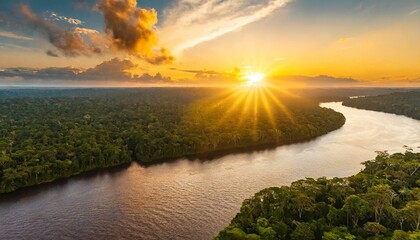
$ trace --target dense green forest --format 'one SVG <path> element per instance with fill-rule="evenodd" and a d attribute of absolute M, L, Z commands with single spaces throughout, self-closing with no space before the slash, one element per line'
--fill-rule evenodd
<path fill-rule="evenodd" d="M 400 115 L 404 115 L 415 119 L 420 120 L 420 91 L 412 91 L 410 92 L 403 92 L 374 96 L 355 98 L 349 99 L 344 101 L 343 105 L 356 108 L 370 110 L 379 111 L 388 113 L 392 113 Z"/>
<path fill-rule="evenodd" d="M 321 178 L 315 179 L 309 178 L 293 182 L 290 187 L 285 186 L 265 189 L 259 192 L 253 197 L 244 201 L 240 210 L 229 226 L 222 230 L 215 239 L 281 239 L 304 240 L 320 239 L 327 240 L 378 239 L 407 240 L 420 240 L 420 154 L 408 151 L 404 154 L 398 153 L 391 155 L 385 152 L 379 152 L 374 160 L 364 162 L 365 169 L 352 177 L 331 179 Z"/>
<path fill-rule="evenodd" d="M 407 92 L 407 88 L 305 88 L 300 89 L 293 89 L 292 92 L 300 96 L 311 99 L 315 101 L 324 102 L 330 102 L 345 101 L 351 97 L 358 96 L 373 96 L 386 94 L 400 92 Z"/>
<path fill-rule="evenodd" d="M 0 192 L 10 192 L 22 187 L 50 181 L 95 169 L 119 165 L 134 160 L 144 163 L 149 163 L 159 160 L 204 153 L 242 148 L 247 149 L 263 145 L 276 145 L 308 140 L 339 128 L 344 124 L 345 119 L 343 115 L 330 109 L 320 108 L 316 102 L 290 93 L 278 92 L 263 93 L 255 90 L 233 92 L 221 89 L 177 88 L 145 88 L 143 89 L 73 89 L 69 90 L 9 89 L 0 91 Z"/>

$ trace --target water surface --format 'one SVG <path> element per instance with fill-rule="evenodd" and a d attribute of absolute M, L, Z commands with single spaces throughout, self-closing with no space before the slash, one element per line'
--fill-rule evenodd
<path fill-rule="evenodd" d="M 403 145 L 409 145 L 419 152 L 420 140 L 420 121 L 401 116 L 377 112 L 361 110 L 345 107 L 338 103 L 325 103 L 320 106 L 331 108 L 344 114 L 347 120 L 342 128 L 310 142 L 283 146 L 270 150 L 248 153 L 227 155 L 210 161 L 180 159 L 175 161 L 147 167 L 143 167 L 134 162 L 130 167 L 115 171 L 102 172 L 83 177 L 77 177 L 44 186 L 24 190 L 13 194 L 0 197 L 0 238 L 5 239 L 189 239 L 210 239 L 222 229 L 239 210 L 242 201 L 265 187 L 285 185 L 304 177 L 339 177 L 348 176 L 358 172 L 362 168 L 360 162 L 374 158 L 376 150 L 387 150 L 391 152 L 404 151 Z"/>

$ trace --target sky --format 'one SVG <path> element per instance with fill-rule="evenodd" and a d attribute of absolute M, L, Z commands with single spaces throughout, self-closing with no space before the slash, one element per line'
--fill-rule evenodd
<path fill-rule="evenodd" d="M 48 0 L 16 0 L 12 1 L 0 1 L 0 85 L 101 85 L 109 86 L 182 85 L 193 86 L 239 84 L 247 76 L 262 72 L 270 81 L 289 85 L 304 85 L 319 84 L 326 86 L 348 85 L 353 86 L 420 86 L 420 0 L 207 0 L 70 0 L 66 1 Z"/>

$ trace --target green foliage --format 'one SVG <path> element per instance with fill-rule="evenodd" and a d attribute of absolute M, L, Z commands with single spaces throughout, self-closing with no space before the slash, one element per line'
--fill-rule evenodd
<path fill-rule="evenodd" d="M 350 220 L 352 224 L 350 225 L 353 227 L 357 227 L 358 225 L 359 220 L 363 220 L 363 219 L 366 215 L 368 211 L 368 202 L 362 198 L 357 195 L 351 195 L 345 199 L 345 203 L 342 209 L 346 212 L 347 216 L 347 220 Z M 349 225 L 349 223 L 346 224 Z"/>
<path fill-rule="evenodd" d="M 343 105 L 356 108 L 363 109 L 392 113 L 400 115 L 404 115 L 415 119 L 420 120 L 420 91 L 412 91 L 410 92 L 406 92 L 394 93 L 382 95 L 356 98 L 348 99 L 343 102 Z"/>
<path fill-rule="evenodd" d="M 419 185 L 420 171 L 414 171 L 416 163 L 420 162 L 420 154 L 409 151 L 403 154 L 399 153 L 390 155 L 386 152 L 378 152 L 376 159 L 362 163 L 366 167 L 361 172 L 351 177 L 330 179 L 322 178 L 315 179 L 309 178 L 292 183 L 290 187 L 272 188 L 265 189 L 255 194 L 253 198 L 244 201 L 240 211 L 231 222 L 227 229 L 234 227 L 242 229 L 245 234 L 256 234 L 262 237 L 261 230 L 270 227 L 274 232 L 275 239 L 317 239 L 330 240 L 381 239 L 420 239 L 420 192 Z"/>
<path fill-rule="evenodd" d="M 376 235 L 374 236 L 381 234 L 385 234 L 387 232 L 387 228 L 380 224 L 381 223 L 375 222 L 367 222 L 363 227 L 363 228 L 366 232 L 367 233 L 371 235 Z"/>
<path fill-rule="evenodd" d="M 353 240 L 357 237 L 349 233 L 347 228 L 345 227 L 336 227 L 327 232 L 325 232 L 322 238 L 322 240 Z"/>
<path fill-rule="evenodd" d="M 392 240 L 410 240 L 410 234 L 401 230 L 396 230 L 396 232 L 395 230 L 391 239 Z"/>
<path fill-rule="evenodd" d="M 410 222 L 412 227 L 417 231 L 419 230 L 420 224 L 420 200 L 415 200 L 417 201 L 412 201 L 408 202 L 405 208 L 404 208 L 407 215 L 408 219 Z"/>
<path fill-rule="evenodd" d="M 315 239 L 315 236 L 313 230 L 312 230 L 310 225 L 306 223 L 298 223 L 296 228 L 291 234 L 291 240 L 310 240 Z"/>
<path fill-rule="evenodd" d="M 247 234 L 242 230 L 239 228 L 233 228 L 228 230 L 227 230 L 222 234 L 221 235 L 219 239 L 225 239 L 240 240 L 245 239 Z"/>
<path fill-rule="evenodd" d="M 321 108 L 315 103 L 299 97 L 278 93 L 272 98 L 267 95 L 267 99 L 255 98 L 252 103 L 248 100 L 236 101 L 240 99 L 247 99 L 255 93 L 245 92 L 238 96 L 220 89 L 164 88 L 151 89 L 95 90 L 8 90 L 0 91 L 0 193 L 13 191 L 19 188 L 46 182 L 99 168 L 111 167 L 136 160 L 141 163 L 151 163 L 161 160 L 197 154 L 204 154 L 235 149 L 247 149 L 258 146 L 271 146 L 307 140 L 325 134 L 342 126 L 345 120 L 344 116 L 329 109 Z"/>

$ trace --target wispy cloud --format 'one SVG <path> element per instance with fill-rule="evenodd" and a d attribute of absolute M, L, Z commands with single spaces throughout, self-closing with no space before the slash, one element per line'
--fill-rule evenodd
<path fill-rule="evenodd" d="M 408 16 L 410 16 L 420 12 L 420 7 L 417 8 L 408 13 Z"/>
<path fill-rule="evenodd" d="M 179 0 L 169 8 L 164 11 L 164 22 L 159 31 L 161 35 L 164 44 L 172 48 L 175 53 L 180 53 L 185 49 L 193 47 L 203 42 L 214 39 L 227 33 L 237 30 L 244 26 L 261 19 L 269 15 L 274 11 L 282 7 L 292 0 L 265 0 L 261 1 L 249 0 L 227 0 L 223 1 L 217 0 Z"/>
<path fill-rule="evenodd" d="M 64 16 L 62 16 L 55 12 L 53 12 L 47 13 L 49 12 L 45 13 L 48 14 L 47 17 L 48 20 L 61 21 L 63 21 L 69 24 L 76 25 L 81 25 L 83 22 L 81 20 Z"/>
<path fill-rule="evenodd" d="M 21 40 L 33 40 L 32 38 L 24 36 L 18 35 L 14 33 L 10 32 L 0 31 L 0 37 L 4 37 L 9 38 Z"/>
<path fill-rule="evenodd" d="M 99 34 L 99 32 L 98 31 L 93 29 L 85 28 L 76 27 L 75 29 L 74 27 L 74 32 L 78 34 L 83 34 L 87 35 L 92 34 Z"/>
<path fill-rule="evenodd" d="M 30 48 L 14 44 L 8 43 L 0 43 L 0 48 L 9 49 L 13 49 L 11 48 L 27 51 L 34 50 L 34 48 Z"/>

